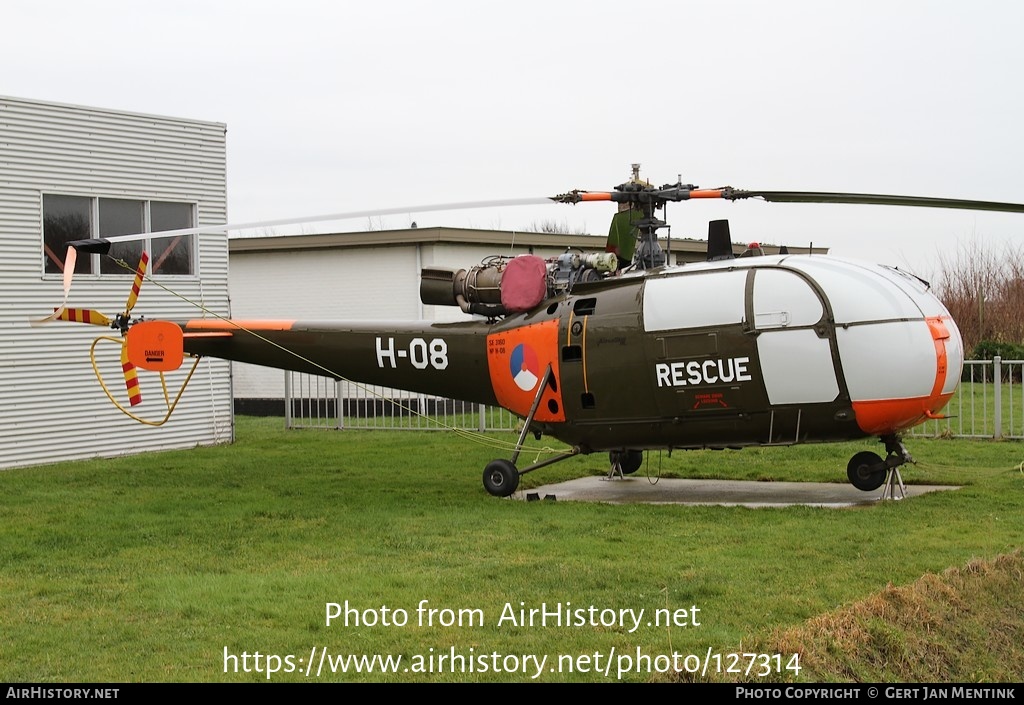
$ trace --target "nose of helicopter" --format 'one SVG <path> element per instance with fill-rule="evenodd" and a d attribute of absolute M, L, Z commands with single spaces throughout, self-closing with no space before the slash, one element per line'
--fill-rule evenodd
<path fill-rule="evenodd" d="M 911 336 L 915 339 L 912 346 L 894 346 L 891 353 L 895 360 L 879 371 L 879 379 L 895 382 L 895 378 L 913 370 L 913 379 L 909 380 L 918 393 L 904 397 L 852 400 L 858 426 L 865 432 L 872 435 L 889 435 L 908 429 L 930 418 L 940 418 L 939 413 L 951 398 L 959 382 L 963 364 L 962 340 L 953 320 L 947 315 L 929 317 L 923 321 L 931 340 L 924 340 L 922 335 Z M 906 322 L 908 327 L 922 322 Z"/>
<path fill-rule="evenodd" d="M 841 367 L 858 425 L 868 435 L 887 435 L 897 433 L 938 415 L 955 391 L 960 379 L 964 356 L 961 336 L 950 314 L 925 281 L 894 268 L 818 258 L 797 260 L 797 266 L 816 280 L 827 298 L 834 322 Z"/>

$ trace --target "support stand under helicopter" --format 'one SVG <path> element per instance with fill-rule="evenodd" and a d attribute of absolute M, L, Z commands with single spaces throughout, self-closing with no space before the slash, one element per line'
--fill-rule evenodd
<path fill-rule="evenodd" d="M 886 445 L 887 456 L 884 460 L 876 453 L 865 451 L 855 454 L 848 463 L 848 478 L 855 487 L 863 491 L 873 491 L 885 485 L 881 499 L 896 499 L 895 492 L 897 484 L 900 489 L 901 499 L 905 494 L 905 487 L 898 467 L 908 463 L 916 463 L 903 443 L 901 435 L 888 435 L 879 440 Z"/>

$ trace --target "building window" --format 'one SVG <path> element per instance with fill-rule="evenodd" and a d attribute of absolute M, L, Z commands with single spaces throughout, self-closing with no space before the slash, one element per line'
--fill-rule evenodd
<path fill-rule="evenodd" d="M 98 198 L 98 223 L 97 236 L 101 238 L 146 232 L 144 212 L 146 202 L 124 199 Z M 111 244 L 109 257 L 100 257 L 100 274 L 128 274 L 133 271 L 122 266 L 116 260 L 122 260 L 132 268 L 136 266 L 146 246 L 146 241 Z"/>
<path fill-rule="evenodd" d="M 150 240 L 151 248 L 152 272 L 164 274 L 193 274 L 195 235 L 179 235 L 161 238 L 155 237 Z M 185 203 L 150 201 L 151 232 L 157 232 L 190 228 L 194 226 L 193 205 Z"/>
<path fill-rule="evenodd" d="M 91 238 L 92 228 L 92 199 L 86 197 L 55 195 L 43 195 L 43 217 L 45 273 L 62 273 L 68 241 Z M 77 260 L 76 273 L 93 273 L 92 258 L 84 257 Z"/>
<path fill-rule="evenodd" d="M 62 273 L 68 241 L 191 228 L 195 221 L 195 205 L 190 203 L 43 194 L 43 239 L 44 273 Z M 76 273 L 124 274 L 131 276 L 144 248 L 150 252 L 149 274 L 190 275 L 195 272 L 195 235 L 165 236 L 125 243 L 112 243 L 109 256 L 87 256 L 78 258 Z M 123 267 L 116 260 L 123 260 L 130 268 Z"/>

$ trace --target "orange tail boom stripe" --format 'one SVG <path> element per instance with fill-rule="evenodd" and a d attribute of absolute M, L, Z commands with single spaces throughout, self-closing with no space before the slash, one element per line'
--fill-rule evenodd
<path fill-rule="evenodd" d="M 197 319 L 186 322 L 185 331 L 224 331 L 231 332 L 241 330 L 268 331 L 281 330 L 291 330 L 296 322 L 295 320 L 238 320 Z"/>

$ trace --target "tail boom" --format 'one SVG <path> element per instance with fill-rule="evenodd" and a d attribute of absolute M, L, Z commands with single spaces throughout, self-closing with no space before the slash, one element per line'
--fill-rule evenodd
<path fill-rule="evenodd" d="M 286 320 L 258 321 L 200 319 L 179 323 L 183 331 L 185 353 L 214 357 L 253 364 L 320 375 L 491 405 L 497 403 L 489 376 L 486 351 L 488 327 L 477 323 L 405 323 L 392 325 L 366 322 L 305 322 Z"/>

